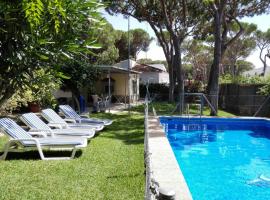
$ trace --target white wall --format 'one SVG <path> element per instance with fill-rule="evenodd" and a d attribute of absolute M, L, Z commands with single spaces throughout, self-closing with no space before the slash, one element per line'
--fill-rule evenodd
<path fill-rule="evenodd" d="M 162 72 L 160 73 L 159 74 L 159 83 L 164 83 L 169 84 L 169 73 L 167 72 Z"/>
<path fill-rule="evenodd" d="M 149 79 L 149 83 L 169 83 L 169 74 L 166 72 L 144 72 L 140 74 L 140 83 L 142 84 L 146 84 L 148 81 Z"/>

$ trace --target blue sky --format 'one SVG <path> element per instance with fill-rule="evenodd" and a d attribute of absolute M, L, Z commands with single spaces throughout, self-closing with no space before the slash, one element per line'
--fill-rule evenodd
<path fill-rule="evenodd" d="M 143 52 L 139 53 L 138 57 L 141 58 L 150 58 L 153 60 L 165 60 L 165 55 L 164 57 L 163 51 L 158 45 L 157 47 L 156 41 L 153 41 L 150 46 L 148 52 Z M 259 30 L 266 31 L 269 27 L 270 29 L 270 15 L 259 15 L 261 16 L 257 16 L 250 18 L 244 18 L 240 21 L 257 24 Z M 127 31 L 128 29 L 128 20 L 126 19 L 121 15 L 116 16 L 112 16 L 106 13 L 103 13 L 103 15 L 113 26 L 116 29 Z M 145 30 L 153 37 L 155 37 L 155 35 L 153 31 L 149 25 L 145 22 L 140 23 L 140 22 L 133 18 L 130 18 L 130 29 L 141 28 Z M 261 67 L 262 67 L 262 63 L 259 59 L 259 52 L 256 50 L 246 59 L 251 62 L 255 65 L 256 68 Z"/>

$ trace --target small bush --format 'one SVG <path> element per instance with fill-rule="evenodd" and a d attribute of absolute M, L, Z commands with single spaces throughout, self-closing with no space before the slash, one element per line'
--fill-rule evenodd
<path fill-rule="evenodd" d="M 41 106 L 44 107 L 51 106 L 55 106 L 57 101 L 53 95 L 53 91 L 57 90 L 60 86 L 60 79 L 58 78 L 53 74 L 42 69 L 34 72 L 34 76 L 33 77 L 29 77 L 29 83 L 30 84 L 21 86 L 21 88 L 3 105 L 1 110 L 1 114 L 5 114 L 10 113 L 23 107 L 27 107 L 29 103 L 33 102 L 37 103 Z"/>

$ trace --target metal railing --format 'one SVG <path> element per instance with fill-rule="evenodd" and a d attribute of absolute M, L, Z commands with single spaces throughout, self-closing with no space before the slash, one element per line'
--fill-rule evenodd
<path fill-rule="evenodd" d="M 200 108 L 199 106 L 200 112 L 200 118 L 203 114 L 204 101 L 206 102 L 209 107 L 213 110 L 216 115 L 217 113 L 217 111 L 216 110 L 208 99 L 204 93 L 184 93 L 184 103 L 183 101 L 184 106 L 187 110 L 186 109 L 186 114 L 188 115 L 190 114 L 189 110 L 189 106 L 190 105 L 186 104 L 185 97 L 192 96 L 199 97 L 200 99 Z M 181 102 L 178 102 L 176 106 L 174 110 L 173 110 L 171 114 L 175 113 L 179 106 L 180 103 L 181 105 Z M 181 115 L 184 113 L 180 113 Z"/>
<path fill-rule="evenodd" d="M 145 183 L 145 200 L 152 200 L 157 199 L 158 195 L 158 184 L 154 179 L 152 173 L 153 175 L 151 164 L 151 154 L 149 150 L 149 128 L 148 130 L 149 124 L 149 107 L 150 99 L 149 90 L 146 96 L 144 104 L 145 105 L 144 110 L 144 134 L 145 132 L 144 139 L 144 153 L 145 173 L 146 178 Z M 156 115 L 155 111 L 153 108 L 154 115 Z"/>
<path fill-rule="evenodd" d="M 265 106 L 268 102 L 270 98 L 270 94 L 263 102 L 259 108 L 258 109 L 253 116 L 255 117 L 259 114 L 263 107 L 265 107 Z"/>
<path fill-rule="evenodd" d="M 151 187 L 150 189 L 151 181 L 151 176 L 150 163 L 149 150 L 149 146 L 148 139 L 149 141 L 148 123 L 148 102 L 147 97 L 145 101 L 144 116 L 144 134 L 145 132 L 144 139 L 144 154 L 145 170 L 145 174 L 146 178 L 145 183 L 145 200 L 150 200 L 152 195 L 151 192 Z"/>

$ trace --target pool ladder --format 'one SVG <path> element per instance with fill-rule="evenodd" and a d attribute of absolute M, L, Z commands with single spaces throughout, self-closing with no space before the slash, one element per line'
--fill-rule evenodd
<path fill-rule="evenodd" d="M 199 116 L 200 118 L 200 120 L 203 114 L 203 101 L 201 97 L 202 96 L 197 96 L 196 94 L 195 101 L 194 103 L 187 103 L 185 107 L 186 109 L 186 114 L 189 120 L 190 116 Z M 193 106 L 197 107 L 197 109 L 195 109 L 199 112 L 196 114 L 191 114 L 190 111 L 190 107 Z"/>

